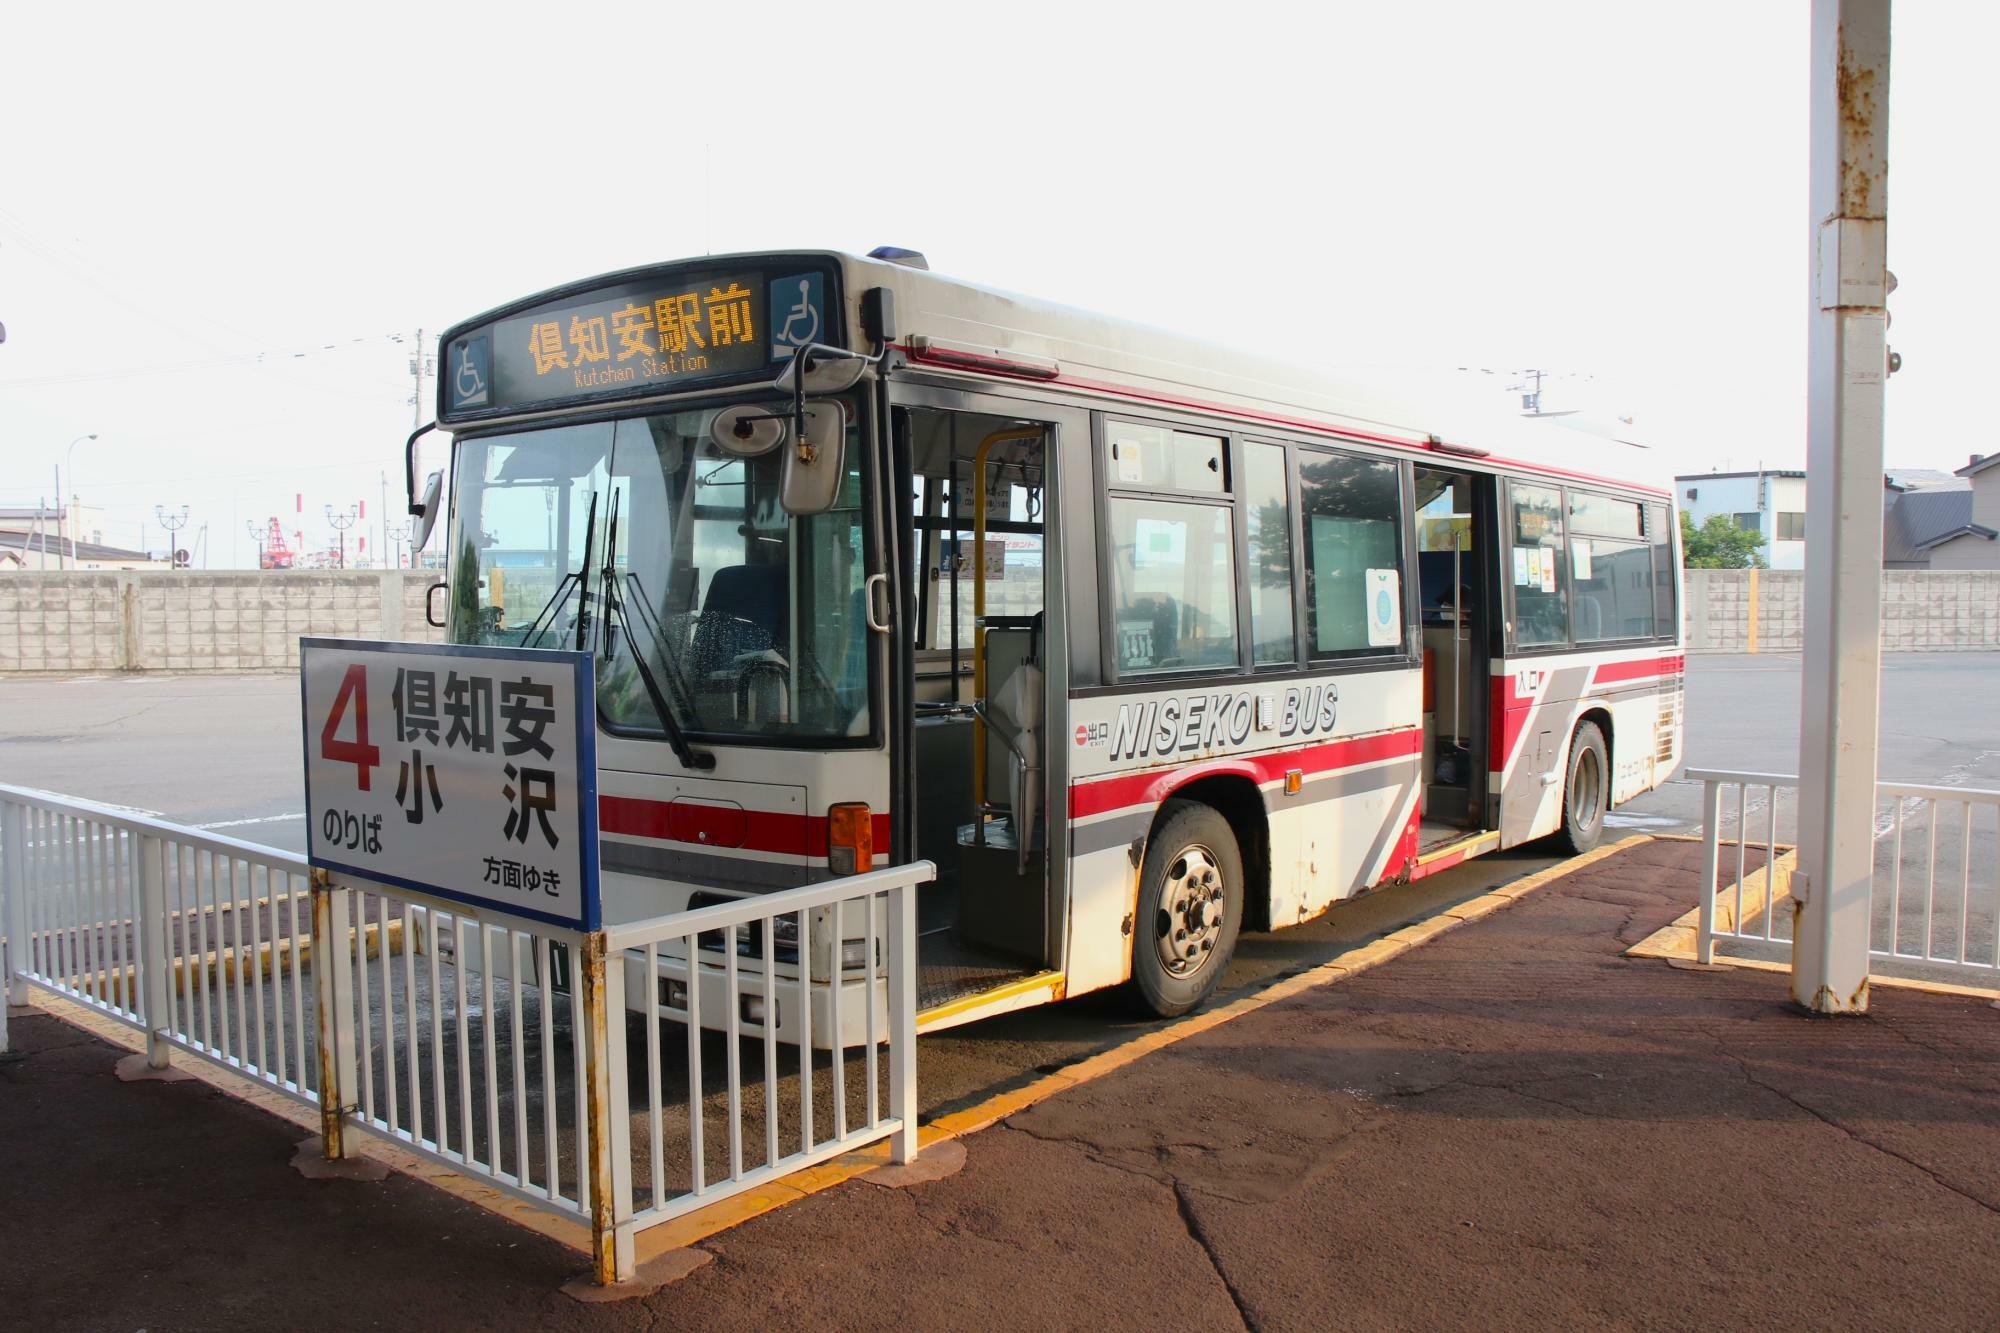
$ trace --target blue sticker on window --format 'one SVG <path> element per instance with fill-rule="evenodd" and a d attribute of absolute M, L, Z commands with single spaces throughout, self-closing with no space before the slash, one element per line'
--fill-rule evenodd
<path fill-rule="evenodd" d="M 769 323 L 772 339 L 771 353 L 774 360 L 789 358 L 798 348 L 825 338 L 824 275 L 815 272 L 778 277 L 771 281 L 768 293 Z"/>

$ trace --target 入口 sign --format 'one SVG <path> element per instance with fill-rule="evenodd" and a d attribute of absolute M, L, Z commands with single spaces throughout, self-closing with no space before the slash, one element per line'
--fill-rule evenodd
<path fill-rule="evenodd" d="M 390 643 L 307 638 L 300 641 L 309 864 L 578 930 L 599 928 L 594 686 L 588 654 L 564 651 Z"/>

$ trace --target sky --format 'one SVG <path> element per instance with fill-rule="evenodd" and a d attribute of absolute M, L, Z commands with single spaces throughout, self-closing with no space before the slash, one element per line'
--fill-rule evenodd
<path fill-rule="evenodd" d="M 108 542 L 162 549 L 156 506 L 208 535 L 194 562 L 246 567 L 271 516 L 315 549 L 334 540 L 325 511 L 366 507 L 349 540 L 403 518 L 401 446 L 413 423 L 411 356 L 446 325 L 546 287 L 635 264 L 753 249 L 913 247 L 953 275 L 1367 378 L 1454 366 L 1489 370 L 1496 395 L 1545 369 L 1544 406 L 1626 417 L 1682 471 L 1803 466 L 1808 271 L 1808 3 L 1797 0 L 1662 5 L 1538 3 L 1111 5 L 1070 3 L 595 7 L 102 5 L 16 8 L 0 48 L 0 505 L 53 498 L 55 467 L 74 458 L 64 489 L 106 512 Z M 2000 445 L 1982 397 L 2000 353 L 2000 275 L 1990 260 L 2000 93 L 1982 61 L 2000 42 L 2000 8 L 1906 0 L 1897 13 L 1890 107 L 1891 342 L 1905 362 L 1889 387 L 1886 463 L 1948 470 Z M 423 466 L 443 466 L 445 446 L 431 436 Z"/>

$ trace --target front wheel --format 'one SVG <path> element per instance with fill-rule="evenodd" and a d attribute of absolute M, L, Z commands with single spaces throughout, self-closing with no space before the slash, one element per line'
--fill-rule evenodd
<path fill-rule="evenodd" d="M 1240 927 L 1244 897 L 1244 881 L 1240 848 L 1226 819 L 1211 806 L 1191 801 L 1166 801 L 1147 849 L 1133 934 L 1132 979 L 1138 995 L 1149 1011 L 1161 1017 L 1177 1017 L 1201 1005 L 1213 994 L 1231 958 Z"/>
<path fill-rule="evenodd" d="M 1610 775 L 1607 750 L 1601 729 L 1595 723 L 1585 722 L 1578 727 L 1572 742 L 1564 790 L 1563 821 L 1558 840 L 1572 852 L 1580 854 L 1595 848 L 1601 840 L 1609 807 Z"/>

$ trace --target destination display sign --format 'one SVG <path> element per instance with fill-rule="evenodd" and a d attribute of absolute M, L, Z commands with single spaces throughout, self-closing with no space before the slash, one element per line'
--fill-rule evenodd
<path fill-rule="evenodd" d="M 771 271 L 741 266 L 660 273 L 580 292 L 447 335 L 440 385 L 441 418 L 447 421 L 496 414 L 512 408 L 658 393 L 708 379 L 763 378 L 809 341 L 831 341 L 828 275 L 822 271 Z"/>

